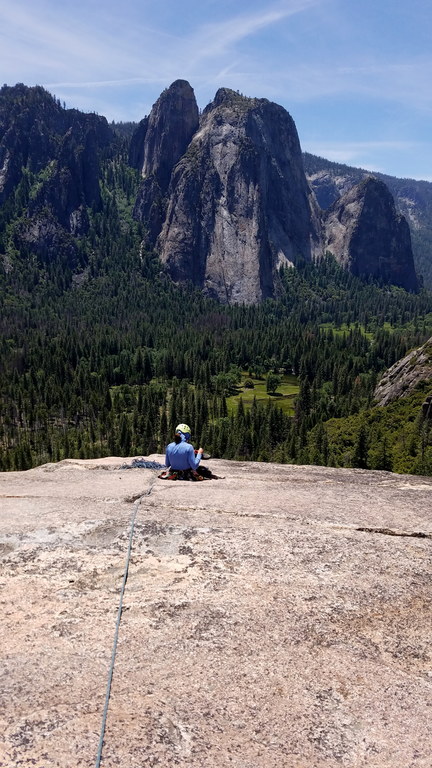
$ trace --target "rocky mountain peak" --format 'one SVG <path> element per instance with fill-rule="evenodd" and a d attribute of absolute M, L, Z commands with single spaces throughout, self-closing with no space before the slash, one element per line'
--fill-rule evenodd
<path fill-rule="evenodd" d="M 14 227 L 13 244 L 19 252 L 36 254 L 45 262 L 57 259 L 60 253 L 69 267 L 74 267 L 78 246 L 73 237 L 85 234 L 89 226 L 87 207 L 99 208 L 101 203 L 99 183 L 100 179 L 100 158 L 114 137 L 105 118 L 65 108 L 40 86 L 30 88 L 20 84 L 13 87 L 4 86 L 0 92 L 0 203 L 7 199 L 25 177 L 32 191 L 25 209 Z"/>
<path fill-rule="evenodd" d="M 165 215 L 157 246 L 161 258 L 173 278 L 180 281 L 192 280 L 209 294 L 224 302 L 254 303 L 275 294 L 279 266 L 295 263 L 299 258 L 310 260 L 320 248 L 320 229 L 317 207 L 304 175 L 299 140 L 293 120 L 283 108 L 264 99 L 249 99 L 229 89 L 219 89 L 214 100 L 204 110 L 199 127 L 186 152 L 172 172 Z"/>
<path fill-rule="evenodd" d="M 142 174 L 144 178 L 154 175 L 163 191 L 167 189 L 172 169 L 176 163 L 184 153 L 194 133 L 198 127 L 199 119 L 198 108 L 193 89 L 186 80 L 177 80 L 163 92 L 152 108 L 149 117 L 144 143 Z"/>
<path fill-rule="evenodd" d="M 429 288 L 432 284 L 432 268 L 429 255 L 432 251 L 432 186 L 431 182 L 402 178 L 398 178 L 377 172 L 373 174 L 385 183 L 393 196 L 397 210 L 407 219 L 410 227 L 415 266 L 418 274 L 422 275 L 424 282 Z M 336 200 L 370 173 L 366 170 L 330 161 L 304 152 L 303 157 L 306 174 L 321 208 L 327 210 Z"/>
<path fill-rule="evenodd" d="M 208 104 L 204 111 L 205 114 L 219 107 L 224 107 L 240 109 L 244 111 L 249 109 L 261 100 L 255 98 L 247 97 L 237 91 L 227 88 L 219 88 L 215 95 L 213 101 Z"/>
<path fill-rule="evenodd" d="M 399 285 L 408 290 L 416 290 L 418 286 L 414 265 L 409 227 L 404 217 L 397 213 L 392 195 L 385 184 L 373 176 L 367 176 L 333 203 L 325 214 L 325 248 L 334 254 L 338 262 L 360 277 L 372 276 L 385 282 Z"/>
<path fill-rule="evenodd" d="M 24 168 L 36 174 L 45 170 L 49 164 L 52 172 L 54 167 L 71 170 L 75 189 L 67 190 L 70 196 L 78 198 L 84 205 L 93 205 L 99 193 L 99 172 L 98 155 L 100 149 L 107 146 L 112 139 L 112 133 L 105 118 L 92 114 L 85 114 L 76 110 L 63 108 L 58 101 L 40 86 L 30 88 L 20 84 L 13 87 L 4 86 L 0 91 L 0 203 L 19 182 Z M 78 167 L 75 161 L 79 156 Z M 58 196 L 58 189 L 53 197 Z"/>
<path fill-rule="evenodd" d="M 143 182 L 136 202 L 134 215 L 138 219 L 146 223 L 148 230 L 148 245 L 153 246 L 163 224 L 164 206 L 164 198 L 167 192 L 173 168 L 185 152 L 199 124 L 199 113 L 193 89 L 186 80 L 177 80 L 164 91 L 153 106 L 148 118 L 141 122 L 132 138 L 130 156 L 131 163 L 142 172 Z"/>
<path fill-rule="evenodd" d="M 149 245 L 154 246 L 175 281 L 192 281 L 209 294 L 224 302 L 254 303 L 277 293 L 278 267 L 320 257 L 326 248 L 333 252 L 338 262 L 359 276 L 369 276 L 413 290 L 417 288 L 408 224 L 396 211 L 393 199 L 385 184 L 371 175 L 346 191 L 323 215 L 305 176 L 299 140 L 294 122 L 284 108 L 265 99 L 249 98 L 228 88 L 220 88 L 199 119 L 192 89 L 186 81 L 176 81 L 156 102 L 147 122 L 140 125 L 137 132 L 143 143 L 141 153 L 134 144 L 134 155 L 141 158 L 144 180 L 134 213 L 146 225 Z"/>

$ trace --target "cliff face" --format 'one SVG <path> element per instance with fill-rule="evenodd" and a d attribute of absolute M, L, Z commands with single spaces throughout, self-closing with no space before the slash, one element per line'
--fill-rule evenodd
<path fill-rule="evenodd" d="M 404 217 L 397 213 L 392 196 L 384 183 L 373 177 L 368 177 L 349 190 L 332 205 L 325 215 L 325 248 L 333 253 L 339 263 L 350 270 L 353 274 L 363 277 L 371 276 L 384 282 L 398 285 L 408 290 L 416 290 L 418 286 L 413 259 L 409 227 Z"/>
<path fill-rule="evenodd" d="M 278 267 L 302 259 L 310 260 L 320 252 L 320 226 L 317 206 L 304 176 L 299 141 L 293 120 L 284 109 L 264 99 L 248 99 L 228 89 L 220 89 L 214 100 L 205 110 L 186 151 L 173 170 L 165 201 L 158 206 L 159 221 L 164 217 L 156 248 L 174 280 L 183 281 L 191 280 L 220 301 L 253 303 L 274 294 Z M 158 167 L 151 163 L 151 152 L 144 152 L 143 173 L 151 173 L 144 185 L 145 192 L 136 205 L 136 216 L 147 222 L 153 237 L 157 229 L 154 194 Z M 160 114 L 160 105 L 156 105 L 155 114 Z M 157 179 L 159 189 L 163 192 L 162 183 Z M 157 119 L 149 119 L 157 127 Z M 167 116 L 158 122 L 166 123 Z M 148 209 L 151 198 L 153 207 Z"/>
<path fill-rule="evenodd" d="M 384 182 L 393 196 L 397 210 L 406 218 L 410 227 L 414 260 L 417 273 L 422 275 L 426 286 L 432 287 L 432 261 L 430 255 L 432 251 L 432 183 L 410 179 L 400 179 L 384 174 L 376 172 L 374 176 Z M 316 195 L 318 202 L 322 209 L 326 210 L 338 199 L 370 174 L 364 170 L 329 161 L 305 152 L 303 156 L 306 175 Z"/>
<path fill-rule="evenodd" d="M 254 303 L 277 293 L 278 267 L 318 258 L 328 249 L 344 267 L 361 277 L 371 277 L 412 290 L 417 290 L 409 228 L 404 218 L 397 214 L 391 194 L 381 181 L 368 177 L 354 187 L 348 181 L 344 194 L 335 201 L 336 193 L 330 184 L 326 202 L 334 201 L 331 209 L 323 215 L 305 176 L 299 141 L 293 120 L 283 108 L 264 99 L 249 99 L 227 89 L 220 89 L 204 111 L 197 126 L 196 105 L 190 85 L 178 80 L 158 99 L 147 121 L 140 124 L 131 146 L 131 163 L 142 169 L 144 180 L 135 208 L 135 215 L 147 227 L 147 244 L 155 248 L 172 278 L 181 282 L 191 281 L 211 296 L 228 303 Z"/>
<path fill-rule="evenodd" d="M 83 235 L 88 229 L 87 207 L 99 208 L 101 203 L 99 184 L 101 154 L 112 141 L 113 136 L 105 118 L 72 110 L 63 109 L 57 101 L 41 87 L 29 88 L 19 85 L 12 88 L 3 87 L 0 92 L 0 203 L 8 199 L 21 182 L 25 172 L 31 176 L 32 192 L 21 223 L 16 227 L 14 238 L 16 247 L 20 250 L 42 253 L 49 259 L 60 246 L 64 247 L 68 236 Z M 71 253 L 76 249 L 70 238 L 65 249 Z"/>
<path fill-rule="evenodd" d="M 144 143 L 148 126 L 149 118 L 148 116 L 141 120 L 132 135 L 129 147 L 128 163 L 134 168 L 142 171 L 144 160 Z"/>
<path fill-rule="evenodd" d="M 142 172 L 143 182 L 136 201 L 134 216 L 148 225 L 148 245 L 153 246 L 162 227 L 165 207 L 165 199 L 173 168 L 186 150 L 194 133 L 198 127 L 199 119 L 198 109 L 193 90 L 187 81 L 177 80 L 167 89 L 162 94 L 153 107 L 148 118 L 141 122 L 132 138 L 130 156 L 131 164 Z"/>
<path fill-rule="evenodd" d="M 78 119 L 72 119 L 71 124 L 61 138 L 57 155 L 51 163 L 46 179 L 40 188 L 30 206 L 31 215 L 45 207 L 51 210 L 61 225 L 73 234 L 81 234 L 87 227 L 86 207 L 99 208 L 101 203 L 99 181 L 100 174 L 99 159 L 101 149 L 109 144 L 111 136 L 108 126 L 96 115 L 80 115 Z"/>
<path fill-rule="evenodd" d="M 384 406 L 402 397 L 406 397 L 414 391 L 418 385 L 424 382 L 430 382 L 432 386 L 432 338 L 431 338 L 420 347 L 411 351 L 410 353 L 390 367 L 383 375 L 375 390 L 374 395 L 377 405 Z"/>
<path fill-rule="evenodd" d="M 4 86 L 0 91 L 0 203 L 1 205 L 20 181 L 23 167 L 34 173 L 39 173 L 56 154 L 57 140 L 67 129 L 66 113 L 49 94 L 40 87 L 30 88 L 20 84 L 14 87 Z"/>

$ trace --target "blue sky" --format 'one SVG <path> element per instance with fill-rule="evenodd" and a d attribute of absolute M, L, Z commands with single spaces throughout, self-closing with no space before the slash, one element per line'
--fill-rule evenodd
<path fill-rule="evenodd" d="M 109 0 L 0 0 L 0 81 L 12 85 L 19 82 L 42 85 L 71 107 L 97 112 L 111 120 L 138 121 L 147 114 L 162 90 L 177 78 L 187 79 L 194 89 L 200 108 L 206 106 L 220 86 L 230 87 L 249 96 L 265 97 L 284 106 L 295 120 L 303 149 L 333 160 L 402 177 L 432 180 L 432 0 L 313 0 L 235 0 L 120 0 L 116 3 Z"/>

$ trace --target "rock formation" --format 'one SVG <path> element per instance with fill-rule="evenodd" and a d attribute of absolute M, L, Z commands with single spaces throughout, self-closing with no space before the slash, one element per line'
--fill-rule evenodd
<path fill-rule="evenodd" d="M 283 108 L 264 99 L 250 99 L 228 89 L 221 88 L 198 121 L 192 88 L 183 81 L 176 81 L 157 101 L 148 120 L 141 123 L 131 144 L 130 162 L 141 169 L 145 178 L 135 208 L 135 216 L 147 226 L 147 243 L 154 246 L 174 281 L 192 281 L 211 296 L 228 303 L 254 303 L 277 293 L 278 267 L 295 264 L 299 261 L 319 258 L 327 247 L 342 265 L 362 277 L 372 277 L 413 290 L 417 288 L 408 224 L 403 217 L 397 215 L 391 195 L 381 182 L 368 178 L 352 189 L 347 181 L 347 191 L 327 214 L 324 229 L 317 203 L 305 177 L 300 147 L 294 121 Z M 327 195 L 333 201 L 338 193 L 332 188 Z M 175 142 L 167 139 L 173 135 L 180 138 Z"/>
<path fill-rule="evenodd" d="M 336 768 L 400 768 L 429 765 L 432 751 L 430 640 L 431 519 L 430 514 L 431 478 L 378 472 L 209 460 L 209 466 L 224 479 L 196 484 L 155 480 L 155 473 L 145 469 L 121 469 L 126 459 L 110 458 L 86 461 L 72 460 L 23 472 L 0 473 L 0 545 L 2 616 L 2 659 L 0 765 L 81 768 L 95 764 L 132 513 L 136 513 L 130 565 L 123 603 L 101 766 L 155 766 L 189 768 Z"/>
<path fill-rule="evenodd" d="M 129 146 L 129 162 L 142 173 L 142 184 L 134 208 L 134 216 L 144 224 L 146 246 L 156 250 L 171 277 L 178 282 L 192 281 L 209 295 L 227 303 L 255 303 L 278 294 L 279 267 L 320 258 L 326 245 L 343 265 L 362 277 L 371 276 L 415 291 L 417 285 L 407 223 L 396 214 L 390 194 L 376 181 L 367 180 L 341 197 L 327 214 L 325 231 L 320 210 L 305 175 L 295 123 L 285 109 L 265 99 L 248 98 L 222 87 L 200 117 L 192 87 L 185 80 L 178 80 L 162 93 L 148 116 L 138 126 Z M 64 108 L 42 88 L 20 85 L 0 90 L 0 203 L 8 203 L 8 213 L 1 219 L 0 249 L 10 248 L 23 255 L 34 254 L 47 263 L 58 254 L 60 263 L 73 270 L 81 261 L 78 239 L 89 232 L 88 209 L 100 210 L 100 158 L 115 150 L 113 133 L 104 118 Z"/>
<path fill-rule="evenodd" d="M 135 162 L 141 163 L 145 178 L 135 209 L 135 215 L 148 226 L 150 243 L 157 243 L 157 251 L 175 281 L 193 281 L 212 296 L 224 302 L 254 303 L 274 294 L 278 267 L 305 259 L 309 260 L 320 252 L 320 226 L 317 206 L 304 176 L 299 142 L 294 122 L 283 108 L 264 99 L 249 99 L 227 89 L 220 89 L 212 103 L 205 109 L 198 126 L 196 106 L 187 83 L 177 81 L 165 92 L 152 109 L 147 127 L 140 125 L 139 132 L 144 141 L 141 153 L 137 135 L 132 142 L 132 156 Z M 183 137 L 167 156 L 165 146 L 172 133 Z M 184 107 L 184 125 L 179 129 L 178 107 Z"/>
<path fill-rule="evenodd" d="M 67 129 L 66 113 L 54 99 L 41 87 L 29 88 L 21 84 L 12 87 L 3 86 L 0 91 L 0 204 L 2 204 L 20 181 L 23 167 L 27 168 L 34 173 L 41 172 L 56 155 L 58 138 L 64 134 Z"/>
<path fill-rule="evenodd" d="M 143 120 L 141 120 L 132 135 L 129 147 L 129 152 L 128 161 L 130 166 L 142 172 L 144 160 L 144 145 L 149 119 L 147 115 Z"/>
<path fill-rule="evenodd" d="M 16 248 L 45 254 L 48 258 L 54 241 L 54 251 L 61 242 L 67 242 L 68 251 L 76 250 L 76 246 L 67 235 L 77 236 L 86 233 L 88 228 L 87 207 L 99 208 L 101 203 L 99 186 L 100 178 L 100 156 L 114 138 L 105 118 L 72 110 L 63 109 L 57 101 L 41 87 L 30 88 L 19 85 L 12 88 L 4 86 L 0 92 L 0 202 L 5 201 L 23 179 L 23 169 L 33 177 L 33 191 L 24 220 L 17 228 L 14 236 Z M 53 228 L 58 230 L 54 237 Z"/>
<path fill-rule="evenodd" d="M 410 353 L 390 367 L 384 374 L 380 380 L 375 390 L 374 397 L 377 405 L 382 406 L 387 405 L 395 400 L 409 395 L 416 389 L 418 385 L 424 382 L 430 382 L 432 387 L 432 338 L 431 338 L 420 347 L 411 351 Z"/>
<path fill-rule="evenodd" d="M 336 200 L 327 212 L 325 218 L 325 249 L 333 253 L 337 261 L 354 274 L 364 278 L 369 276 L 414 291 L 418 288 L 413 259 L 409 227 L 404 217 L 397 213 L 392 196 L 384 183 L 373 177 L 369 176 Z"/>
<path fill-rule="evenodd" d="M 130 162 L 141 171 L 144 180 L 135 205 L 135 216 L 146 223 L 149 229 L 148 243 L 153 245 L 162 227 L 164 212 L 164 198 L 167 192 L 173 168 L 185 152 L 199 124 L 199 113 L 193 90 L 185 80 L 177 80 L 163 92 L 153 107 L 148 119 L 141 122 L 132 138 L 130 154 Z"/>
<path fill-rule="evenodd" d="M 415 267 L 418 274 L 422 275 L 425 285 L 431 287 L 432 283 L 430 254 L 432 250 L 432 182 L 398 178 L 377 172 L 373 172 L 375 176 L 386 184 L 393 196 L 397 210 L 406 218 L 410 226 Z M 369 171 L 329 161 L 304 152 L 303 158 L 307 178 L 322 209 L 326 210 L 340 197 L 371 173 Z"/>
<path fill-rule="evenodd" d="M 293 120 L 283 108 L 264 99 L 249 99 L 227 89 L 220 89 L 212 103 L 204 110 L 199 129 L 193 138 L 186 153 L 175 168 L 171 179 L 166 217 L 158 243 L 158 251 L 174 280 L 191 280 L 212 296 L 226 303 L 242 302 L 254 303 L 274 294 L 277 271 L 281 265 L 294 264 L 300 259 L 311 260 L 320 249 L 320 235 L 317 208 L 304 176 L 299 141 Z"/>

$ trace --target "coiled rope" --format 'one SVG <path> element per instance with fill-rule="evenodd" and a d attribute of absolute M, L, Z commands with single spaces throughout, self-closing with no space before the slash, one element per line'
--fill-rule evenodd
<path fill-rule="evenodd" d="M 105 701 L 102 720 L 99 742 L 95 768 L 100 768 L 108 711 L 117 647 L 119 631 L 123 606 L 123 600 L 128 574 L 136 518 L 139 507 L 143 498 L 150 495 L 157 479 L 156 475 L 151 482 L 147 490 L 135 501 L 131 518 L 129 540 L 124 572 L 117 615 L 111 659 L 107 683 Z"/>

